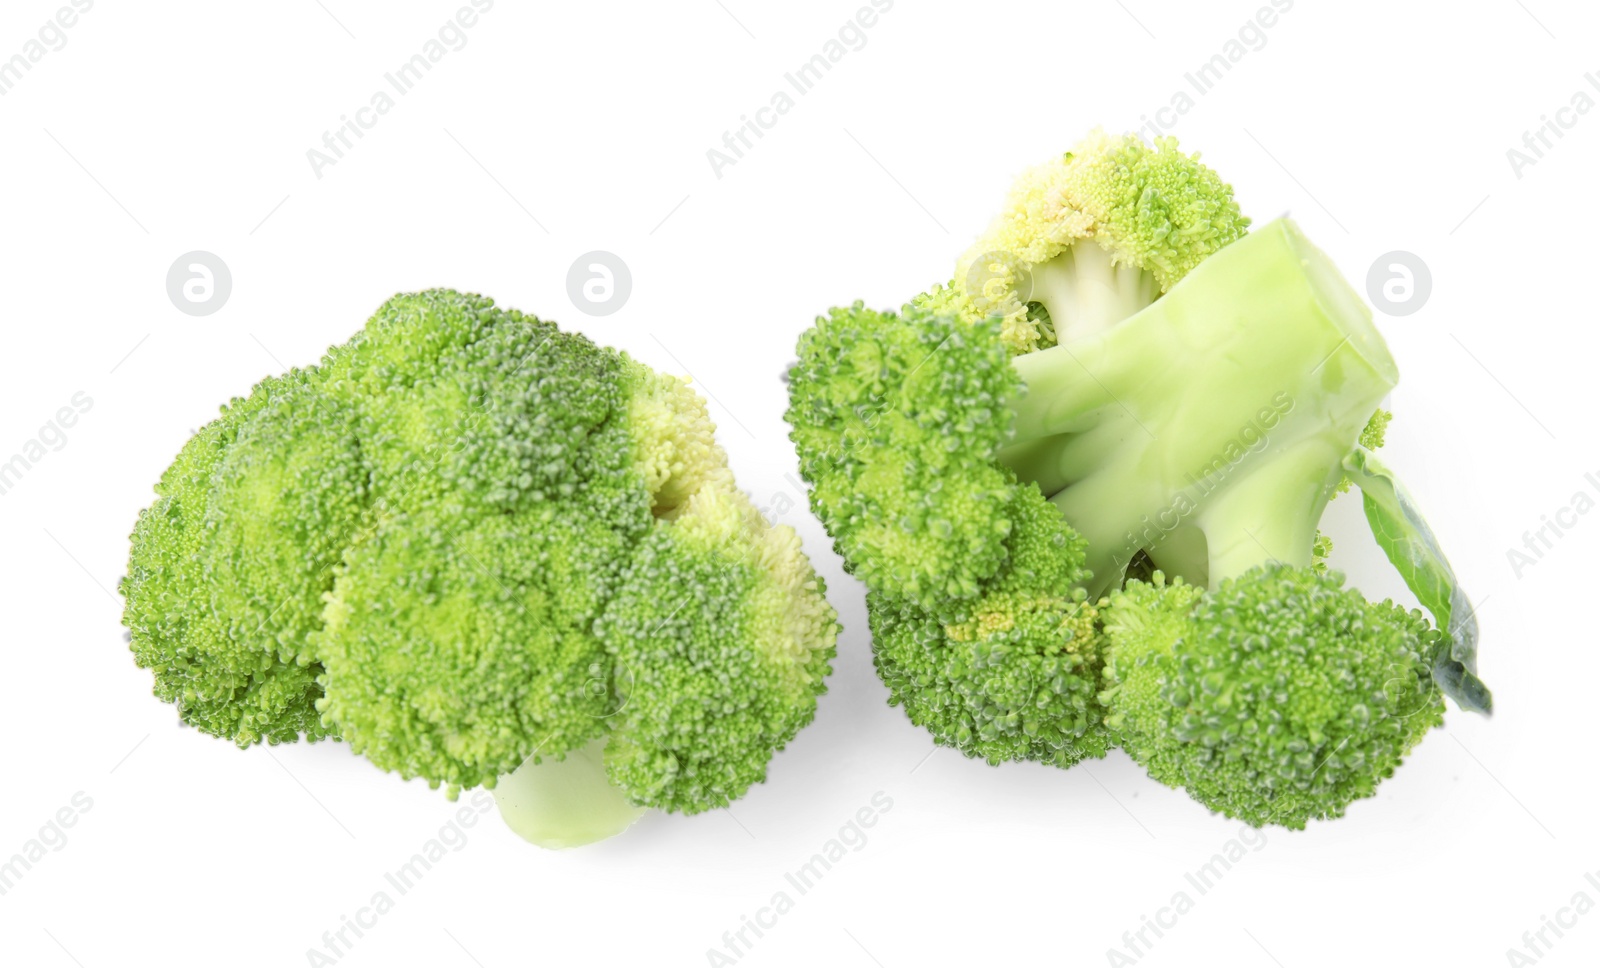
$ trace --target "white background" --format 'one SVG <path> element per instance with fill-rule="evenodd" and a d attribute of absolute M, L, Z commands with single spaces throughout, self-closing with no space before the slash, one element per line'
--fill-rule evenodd
<path fill-rule="evenodd" d="M 829 692 L 810 726 L 731 813 L 648 818 L 625 836 L 579 852 L 543 853 L 488 818 L 338 962 L 347 965 L 699 965 L 879 790 L 894 801 L 867 839 L 777 922 L 741 965 L 1107 964 L 1122 935 L 1187 889 L 1196 902 L 1141 965 L 1495 965 L 1581 890 L 1600 903 L 1592 748 L 1597 514 L 1586 517 L 1520 578 L 1506 556 L 1600 471 L 1593 424 L 1597 110 L 1517 178 L 1505 152 L 1588 83 L 1600 15 L 1574 2 L 1297 2 L 1173 130 L 1227 178 L 1258 223 L 1289 211 L 1359 286 L 1379 254 L 1407 249 L 1431 266 L 1434 292 L 1420 313 L 1380 320 L 1403 371 L 1386 459 L 1409 481 L 1481 611 L 1484 673 L 1499 702 L 1491 722 L 1453 710 L 1377 797 L 1303 834 L 1275 831 L 1203 897 L 1184 881 L 1240 829 L 1148 779 L 1121 753 L 1070 771 L 965 760 L 909 725 L 872 673 L 861 586 L 846 577 L 793 483 L 780 374 L 815 313 L 857 298 L 888 307 L 947 274 L 1019 170 L 1063 151 L 1091 127 L 1136 128 L 1252 17 L 1256 2 L 896 3 L 822 82 L 719 179 L 705 154 L 853 17 L 856 1 L 769 5 L 747 0 L 561 4 L 502 1 L 349 154 L 316 178 L 305 154 L 452 17 L 456 2 L 99 3 L 0 100 L 0 260 L 6 307 L 0 354 L 0 460 L 19 450 L 79 390 L 94 406 L 0 501 L 4 663 L 0 665 L 0 857 L 11 855 L 80 790 L 94 805 L 0 902 L 0 962 L 19 965 L 299 965 L 454 813 L 440 794 L 381 773 L 337 743 L 240 750 L 179 726 L 126 653 L 116 592 L 135 515 L 180 444 L 230 396 L 345 339 L 393 292 L 442 285 L 483 292 L 696 379 L 744 487 L 802 533 L 845 624 Z M 569 301 L 564 277 L 577 255 L 611 250 L 632 267 L 633 295 L 616 315 L 591 319 Z M 173 260 L 196 248 L 217 253 L 233 271 L 231 300 L 207 318 L 178 313 L 163 286 Z M 1330 511 L 1338 562 L 1373 596 L 1400 593 L 1348 498 Z M 0 58 L 21 51 L 58 5 L 11 0 L 0 11 Z M 1592 965 L 1600 955 L 1600 913 L 1585 914 L 1541 964 Z"/>

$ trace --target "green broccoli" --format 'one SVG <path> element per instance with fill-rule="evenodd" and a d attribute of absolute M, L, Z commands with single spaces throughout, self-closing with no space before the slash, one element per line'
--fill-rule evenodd
<path fill-rule="evenodd" d="M 1229 186 L 1195 156 L 1181 153 L 1174 138 L 1159 138 L 1152 146 L 1134 135 L 1111 136 L 1098 129 L 1058 160 L 1027 170 L 1013 185 L 1002 212 L 960 259 L 951 285 L 924 300 L 960 314 L 996 316 L 1002 322 L 1001 339 L 1013 353 L 1025 353 L 1101 332 L 1155 301 L 1205 258 L 1243 235 L 1251 221 L 1240 214 Z"/>
<path fill-rule="evenodd" d="M 765 777 L 768 762 L 813 716 L 833 652 L 838 623 L 792 529 L 770 526 L 735 484 L 702 401 L 683 381 L 481 297 L 440 290 L 394 297 L 348 343 L 331 349 L 318 366 L 265 380 L 194 437 L 160 481 L 157 503 L 139 515 L 123 590 L 134 658 L 155 673 L 156 692 L 191 726 L 241 745 L 337 737 L 384 769 L 456 791 L 511 778 L 499 802 L 513 828 L 538 844 L 568 846 L 617 833 L 645 807 L 692 813 L 727 805 Z"/>
<path fill-rule="evenodd" d="M 1001 218 L 963 260 L 952 283 L 914 298 L 899 314 L 837 308 L 801 337 L 788 415 L 813 504 L 850 572 L 866 583 L 876 665 L 891 698 L 940 742 L 994 763 L 1022 758 L 1067 766 L 1121 744 L 1160 781 L 1187 787 L 1203 804 L 1249 821 L 1299 827 L 1369 793 L 1442 713 L 1441 694 L 1486 713 L 1491 699 L 1475 673 L 1476 628 L 1453 574 L 1414 506 L 1364 445 L 1379 445 L 1389 415 L 1376 409 L 1398 374 L 1366 308 L 1329 261 L 1286 219 L 1247 235 L 1228 185 L 1166 138 L 1153 146 L 1096 134 L 1060 163 L 1024 176 Z M 1440 628 L 1392 603 L 1369 604 L 1321 564 L 1329 545 L 1316 529 L 1324 507 L 1347 479 L 1361 486 L 1375 536 Z"/>
<path fill-rule="evenodd" d="M 1216 811 L 1257 826 L 1272 823 L 1300 830 L 1308 820 L 1340 817 L 1350 802 L 1372 794 L 1428 730 L 1442 723 L 1444 704 L 1429 661 L 1442 636 L 1417 612 L 1408 612 L 1390 601 L 1372 603 L 1345 587 L 1340 575 L 1271 562 L 1224 581 L 1210 594 L 1181 582 L 1166 586 L 1159 571 L 1151 583 L 1133 582 L 1116 595 L 1107 613 L 1109 720 L 1127 752 L 1159 782 L 1184 787 L 1194 799 Z"/>

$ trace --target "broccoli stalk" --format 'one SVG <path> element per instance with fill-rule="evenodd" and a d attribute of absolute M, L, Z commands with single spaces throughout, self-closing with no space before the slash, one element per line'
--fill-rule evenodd
<path fill-rule="evenodd" d="M 1152 273 L 1136 264 L 1118 262 L 1113 252 L 1099 244 L 1079 242 L 1045 263 L 1032 267 L 1028 274 L 1029 303 L 1036 316 L 1043 310 L 1060 344 L 1071 343 L 1100 334 L 1155 302 L 1161 291 Z"/>
<path fill-rule="evenodd" d="M 620 788 L 608 781 L 604 761 L 604 740 L 594 740 L 559 759 L 538 761 L 531 756 L 522 766 L 499 780 L 492 793 L 505 824 L 530 843 L 553 850 L 588 845 L 621 833 L 649 811 L 633 803 Z"/>
<path fill-rule="evenodd" d="M 1341 461 L 1355 444 L 1378 402 L 1396 384 L 1397 370 L 1363 305 L 1330 264 L 1289 221 L 1279 220 L 1222 250 L 1159 302 L 1101 333 L 1013 359 L 1027 392 L 1015 402 L 1015 438 L 999 458 L 1022 478 L 1036 482 L 1088 542 L 1093 593 L 1120 583 L 1127 562 L 1142 549 L 1166 572 L 1200 585 L 1213 584 L 1269 561 L 1309 566 L 1318 521 L 1343 472 Z"/>

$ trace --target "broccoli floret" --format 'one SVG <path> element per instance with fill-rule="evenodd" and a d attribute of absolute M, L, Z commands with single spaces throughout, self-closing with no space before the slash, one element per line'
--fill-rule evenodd
<path fill-rule="evenodd" d="M 1327 573 L 1329 560 L 1333 550 L 1333 543 L 1331 538 L 1319 530 L 1313 542 L 1311 557 L 1311 569 L 1319 574 Z M 1147 580 L 1149 576 L 1136 576 Z M 1129 578 L 1136 577 L 1130 571 Z"/>
<path fill-rule="evenodd" d="M 1372 451 L 1380 449 L 1385 441 L 1388 426 L 1394 414 L 1380 407 L 1372 416 L 1362 431 L 1358 441 L 1359 445 L 1367 450 Z M 1353 484 L 1353 481 L 1347 473 L 1341 477 L 1335 489 L 1335 493 L 1347 493 Z M 1331 541 L 1323 545 L 1321 558 L 1325 560 L 1328 552 L 1331 552 Z M 1322 538 L 1319 534 L 1319 545 Z"/>
<path fill-rule="evenodd" d="M 1428 730 L 1442 723 L 1444 700 L 1430 673 L 1439 635 L 1418 612 L 1408 612 L 1391 602 L 1374 603 L 1343 587 L 1342 576 L 1271 563 L 1255 568 L 1203 595 L 1191 585 L 1135 582 L 1115 596 L 1107 616 L 1110 723 L 1129 754 L 1160 782 L 1183 789 L 1208 808 L 1259 827 L 1269 823 L 1302 830 L 1308 820 L 1338 818 L 1352 801 L 1372 795 Z"/>
<path fill-rule="evenodd" d="M 903 315 L 871 311 L 858 304 L 821 318 L 801 337 L 799 361 L 790 372 L 791 405 L 788 413 L 803 475 L 812 484 L 811 505 L 828 527 L 848 568 L 870 586 L 929 605 L 954 597 L 971 598 L 1004 561 L 1016 477 L 995 463 L 994 452 L 1007 433 L 1007 400 L 1019 393 L 1020 383 L 999 340 L 999 323 L 987 318 L 970 323 L 909 306 Z"/>
<path fill-rule="evenodd" d="M 1063 157 L 1030 170 L 1017 179 L 1001 213 L 961 258 L 951 287 L 927 297 L 930 306 L 967 315 L 994 315 L 1002 321 L 1002 340 L 1013 353 L 1024 353 L 1100 333 L 1155 301 L 1204 259 L 1243 235 L 1251 220 L 1241 215 L 1228 185 L 1194 155 L 1181 153 L 1174 138 L 1159 138 L 1151 145 L 1135 135 L 1113 136 L 1096 130 Z"/>
<path fill-rule="evenodd" d="M 384 769 L 456 792 L 513 776 L 513 794 L 498 799 L 514 828 L 539 843 L 561 847 L 617 833 L 647 807 L 690 813 L 724 806 L 764 778 L 768 761 L 812 718 L 833 651 L 838 622 L 791 528 L 770 526 L 735 484 L 702 402 L 684 382 L 481 297 L 437 290 L 394 297 L 351 341 L 330 350 L 318 366 L 265 381 L 191 441 L 159 486 L 160 501 L 140 517 L 124 589 L 133 652 L 184 721 L 242 745 L 334 736 Z"/>
<path fill-rule="evenodd" d="M 1252 822 L 1301 826 L 1369 793 L 1437 718 L 1445 694 L 1467 709 L 1488 712 L 1491 697 L 1477 677 L 1471 609 L 1415 507 L 1366 448 L 1380 444 L 1389 414 L 1377 409 L 1398 371 L 1359 296 L 1287 219 L 1247 235 L 1227 185 L 1172 145 L 1093 137 L 1088 148 L 1026 177 L 1004 215 L 966 258 L 982 269 L 916 298 L 897 315 L 856 307 L 832 312 L 801 338 L 788 415 L 816 510 L 851 572 L 866 583 L 877 667 L 895 702 L 940 742 L 992 762 L 1027 758 L 1066 766 L 1120 742 L 1161 781 L 1187 786 L 1201 802 Z M 1325 568 L 1330 544 L 1316 529 L 1324 508 L 1345 478 L 1360 484 L 1375 537 L 1440 627 L 1391 603 L 1369 604 Z M 1327 777 L 1283 774 L 1283 754 L 1342 757 Z M 1404 709 L 1371 698 L 1402 668 Z M 1371 716 L 1359 735 L 1327 728 L 1329 715 Z M 1171 702 L 1192 689 L 1216 689 L 1187 715 Z M 1319 676 L 1283 676 L 1310 652 Z"/>
<path fill-rule="evenodd" d="M 155 695 L 176 706 L 181 720 L 203 732 L 235 741 L 241 748 L 263 741 L 275 743 L 322 739 L 330 734 L 314 707 L 322 692 L 317 680 L 323 669 L 305 655 L 280 648 L 281 635 L 292 627 L 294 613 L 305 597 L 237 613 L 212 608 L 212 594 L 235 596 L 239 573 L 212 540 L 217 528 L 234 527 L 214 506 L 213 495 L 225 491 L 237 501 L 262 500 L 271 517 L 284 511 L 279 493 L 264 491 L 251 497 L 238 490 L 240 459 L 234 448 L 241 437 L 273 446 L 250 430 L 256 417 L 266 412 L 268 422 L 282 419 L 284 399 L 302 393 L 305 375 L 299 371 L 261 382 L 247 398 L 236 398 L 188 441 L 156 487 L 158 501 L 140 513 L 134 529 L 128 571 L 119 586 L 126 600 L 124 620 L 137 666 L 153 671 Z M 269 556 L 282 550 L 279 544 L 261 550 Z M 275 608 L 285 603 L 290 616 Z"/>
<path fill-rule="evenodd" d="M 890 704 L 903 705 L 912 722 L 927 729 L 937 741 L 994 764 L 1010 760 L 1033 760 L 1065 767 L 1084 759 L 1102 757 L 1111 746 L 1097 694 L 1103 655 L 1103 637 L 1097 627 L 1098 609 L 1075 584 L 1082 579 L 1083 542 L 1033 486 L 1017 487 L 1007 518 L 1014 524 L 1007 543 L 1008 565 L 978 596 L 930 608 L 909 599 L 868 592 L 875 666 L 890 692 Z"/>
<path fill-rule="evenodd" d="M 554 756 L 579 746 L 603 732 L 606 700 L 588 681 L 611 666 L 604 649 L 590 630 L 604 598 L 617 579 L 611 573 L 628 537 L 555 505 L 540 513 L 476 515 L 440 508 L 387 517 L 347 555 L 312 646 L 326 668 L 321 712 L 351 746 L 381 768 L 456 789 L 485 785 L 518 768 L 535 747 Z"/>
<path fill-rule="evenodd" d="M 688 813 L 727 804 L 764 779 L 770 756 L 811 719 L 831 652 L 819 646 L 834 639 L 835 614 L 814 591 L 817 583 L 791 529 L 770 528 L 744 494 L 732 488 L 730 479 L 700 488 L 673 516 L 645 538 L 624 572 L 621 590 L 610 602 L 595 630 L 612 658 L 615 712 L 607 721 L 611 736 L 606 756 L 609 776 L 636 802 Z"/>

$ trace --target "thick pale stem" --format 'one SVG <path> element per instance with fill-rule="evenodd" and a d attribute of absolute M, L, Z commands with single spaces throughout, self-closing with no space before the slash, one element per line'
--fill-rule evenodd
<path fill-rule="evenodd" d="M 556 849 L 586 845 L 622 833 L 648 810 L 629 803 L 621 790 L 607 782 L 603 763 L 604 738 L 568 753 L 563 760 L 546 759 L 536 765 L 531 759 L 512 773 L 500 778 L 493 792 L 503 818 L 512 831 L 537 846 Z"/>
<path fill-rule="evenodd" d="M 1103 336 L 1057 346 L 1016 357 L 1012 362 L 1027 390 L 1014 403 L 1015 427 L 1014 446 L 1047 437 L 1082 432 L 1105 422 L 1109 415 L 1126 410 L 1120 401 L 1145 380 L 1137 374 L 1141 360 L 1129 354 L 1111 339 L 1116 331 Z"/>
<path fill-rule="evenodd" d="M 1184 575 L 1192 581 L 1216 580 L 1267 560 L 1306 561 L 1327 488 L 1370 414 L 1398 376 L 1365 306 L 1329 261 L 1289 223 L 1280 219 L 1213 255 L 1158 302 L 1105 333 L 1015 360 L 1030 393 L 1018 404 L 1019 438 L 1033 445 L 1009 448 L 1004 456 L 1024 477 L 1060 491 L 1051 499 L 1089 542 L 1094 591 L 1110 586 L 1135 552 L 1146 548 L 1160 563 L 1162 545 L 1192 573 L 1204 546 L 1208 575 Z M 1237 543 L 1236 524 L 1255 532 L 1266 549 Z"/>
<path fill-rule="evenodd" d="M 1067 344 L 1104 332 L 1151 304 L 1160 293 L 1151 273 L 1132 266 L 1113 264 L 1111 254 L 1092 239 L 1083 239 L 1050 261 L 1031 267 L 1029 300 L 1040 302 L 1049 312 L 1058 343 Z"/>
<path fill-rule="evenodd" d="M 1309 565 L 1317 527 L 1340 473 L 1339 434 L 1313 435 L 1280 449 L 1233 482 L 1224 481 L 1196 514 L 1198 530 L 1206 536 L 1204 571 L 1196 574 L 1179 567 L 1172 572 L 1215 589 L 1221 582 L 1263 564 L 1274 562 L 1301 567 Z M 1159 547 L 1150 552 L 1158 566 L 1168 566 Z"/>

